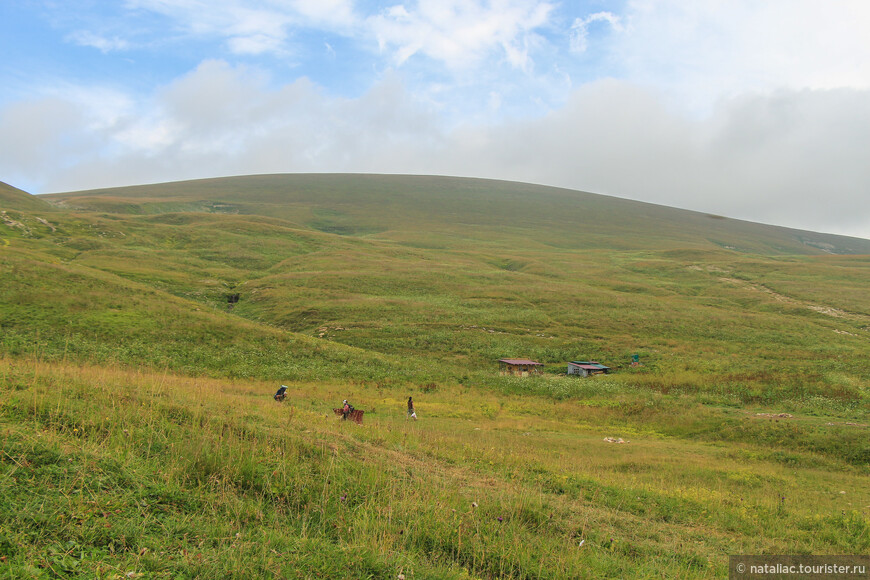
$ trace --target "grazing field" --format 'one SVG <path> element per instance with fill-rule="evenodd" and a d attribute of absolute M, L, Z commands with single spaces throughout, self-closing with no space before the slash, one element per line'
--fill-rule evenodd
<path fill-rule="evenodd" d="M 4 185 L 0 193 L 0 577 L 224 577 L 475 578 L 723 577 L 729 554 L 865 554 L 870 546 L 870 241 L 780 228 L 571 191 L 505 182 L 410 176 L 301 175 L 234 178 L 34 197 Z M 500 377 L 496 360 L 522 357 L 545 363 L 543 377 Z M 600 360 L 615 372 L 586 379 L 564 376 L 568 360 Z M 366 412 L 363 426 L 337 421 L 331 410 L 346 398 Z M 404 417 L 408 395 L 416 400 L 419 422 Z M 289 385 L 287 403 L 270 398 L 280 384 Z"/>
<path fill-rule="evenodd" d="M 680 396 L 638 393 L 598 376 L 566 402 L 530 395 L 496 395 L 480 388 L 438 387 L 415 393 L 420 421 L 407 421 L 403 408 L 406 389 L 359 389 L 335 383 L 293 383 L 283 405 L 271 400 L 272 383 L 196 378 L 126 369 L 3 359 L 2 364 L 2 518 L 4 566 L 15 575 L 121 578 L 131 572 L 147 577 L 398 577 L 430 578 L 497 577 L 545 578 L 612 577 L 723 577 L 729 553 L 860 554 L 870 550 L 869 499 L 866 468 L 838 456 L 837 439 L 867 439 L 868 427 L 810 417 L 772 418 L 758 416 L 753 409 L 714 408 Z M 367 411 L 363 426 L 337 420 L 330 409 L 345 396 Z M 668 420 L 687 421 L 684 432 L 667 432 Z M 807 445 L 780 444 L 797 437 Z"/>

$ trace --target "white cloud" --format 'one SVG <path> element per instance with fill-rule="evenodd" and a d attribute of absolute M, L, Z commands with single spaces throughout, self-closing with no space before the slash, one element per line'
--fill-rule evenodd
<path fill-rule="evenodd" d="M 127 8 L 145 10 L 168 17 L 176 28 L 186 34 L 201 37 L 224 39 L 230 52 L 237 54 L 256 55 L 268 53 L 284 55 L 288 52 L 287 42 L 293 30 L 302 27 L 314 27 L 326 30 L 350 32 L 359 21 L 354 13 L 353 0 L 269 0 L 262 2 L 252 3 L 241 0 L 217 0 L 206 2 L 199 0 L 127 0 Z"/>
<path fill-rule="evenodd" d="M 40 174 L 44 178 L 37 191 L 52 191 L 243 173 L 301 171 L 359 171 L 382 165 L 389 156 L 398 159 L 421 147 L 425 154 L 439 137 L 435 118 L 409 94 L 396 76 L 389 75 L 358 99 L 330 98 L 306 78 L 273 89 L 269 76 L 256 69 L 231 66 L 221 61 L 209 61 L 156 93 L 149 99 L 129 104 L 124 110 L 119 105 L 81 110 L 79 98 L 92 93 L 95 101 L 107 99 L 94 90 L 78 89 L 74 100 L 55 99 L 36 107 L 22 104 L 0 117 L 0 133 L 19 133 L 32 124 L 28 146 L 17 148 L 17 155 L 0 155 L 0 173 L 15 183 L 15 166 L 25 167 L 24 174 Z M 63 147 L 66 141 L 79 143 L 72 166 L 62 167 L 45 157 L 45 151 L 57 150 L 60 157 L 69 159 L 73 153 Z"/>
<path fill-rule="evenodd" d="M 501 54 L 513 68 L 528 70 L 531 65 L 528 48 L 535 30 L 548 22 L 554 6 L 549 3 L 526 0 L 419 0 L 410 9 L 405 5 L 394 6 L 369 19 L 369 24 L 381 47 L 395 49 L 395 62 L 400 65 L 415 55 L 420 54 L 444 64 L 451 69 L 469 69 L 494 54 Z"/>
<path fill-rule="evenodd" d="M 80 30 L 73 33 L 67 37 L 69 41 L 82 46 L 87 46 L 95 48 L 104 54 L 110 52 L 127 50 L 131 46 L 130 42 L 117 36 L 110 38 L 105 37 L 89 31 Z"/>
<path fill-rule="evenodd" d="M 511 179 L 556 185 L 793 227 L 870 236 L 870 198 L 864 189 L 870 181 L 870 92 L 850 89 L 793 91 L 748 95 L 722 102 L 706 119 L 691 119 L 674 112 L 659 95 L 636 84 L 612 80 L 587 84 L 573 92 L 566 105 L 540 118 L 492 124 L 467 123 L 458 129 L 447 129 L 438 111 L 408 92 L 398 73 L 389 74 L 358 99 L 333 98 L 306 78 L 275 88 L 265 72 L 210 60 L 141 103 L 87 91 L 69 91 L 72 101 L 57 97 L 6 109 L 0 116 L 0 135 L 27 135 L 21 142 L 0 141 L 0 173 L 12 180 L 16 172 L 45 175 L 44 190 L 60 190 L 247 173 L 309 171 L 447 174 Z M 87 94 L 91 99 L 108 105 L 87 108 Z M 499 95 L 491 95 L 493 105 L 498 105 Z"/>
<path fill-rule="evenodd" d="M 607 22 L 615 31 L 622 31 L 621 18 L 610 12 L 598 12 L 583 18 L 579 18 L 575 19 L 571 27 L 570 36 L 570 48 L 571 52 L 579 54 L 586 52 L 588 45 L 589 25 L 596 22 Z"/>
<path fill-rule="evenodd" d="M 44 98 L 38 100 L 16 103 L 0 110 L 0 152 L 0 167 L 4 176 L 10 176 L 3 181 L 55 172 L 63 169 L 56 166 L 57 160 L 66 158 L 73 152 L 64 144 L 65 138 L 78 133 L 83 121 L 82 111 L 73 103 L 59 98 Z"/>
<path fill-rule="evenodd" d="M 58 84 L 45 90 L 38 96 L 0 107 L 0 180 L 25 183 L 39 191 L 56 176 L 70 170 L 99 152 L 104 146 L 104 139 L 118 131 L 129 111 L 130 103 L 125 96 L 109 89 Z"/>
<path fill-rule="evenodd" d="M 296 0 L 289 3 L 298 14 L 302 15 L 306 21 L 315 24 L 327 23 L 332 27 L 348 28 L 354 26 L 358 21 L 355 11 L 353 0 Z"/>
<path fill-rule="evenodd" d="M 673 112 L 661 98 L 639 86 L 619 81 L 591 83 L 574 92 L 567 105 L 542 119 L 493 127 L 470 126 L 451 136 L 450 152 L 440 160 L 440 169 L 445 172 L 506 178 L 568 187 L 752 220 L 813 230 L 841 232 L 870 238 L 870 198 L 865 191 L 870 179 L 870 92 L 849 89 L 781 91 L 771 95 L 759 94 L 722 102 L 707 119 L 691 119 Z"/>
<path fill-rule="evenodd" d="M 730 98 L 747 91 L 769 91 L 781 88 L 793 89 L 870 88 L 870 42 L 867 31 L 870 26 L 870 4 L 862 0 L 839 0 L 828 2 L 813 0 L 749 0 L 686 2 L 679 0 L 631 0 L 623 17 L 623 31 L 610 37 L 613 59 L 620 64 L 620 78 L 649 85 L 665 92 L 675 105 L 706 114 L 720 97 Z"/>

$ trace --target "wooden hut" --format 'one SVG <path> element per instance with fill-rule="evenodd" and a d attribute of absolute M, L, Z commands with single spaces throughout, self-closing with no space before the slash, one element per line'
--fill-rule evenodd
<path fill-rule="evenodd" d="M 519 376 L 528 376 L 531 374 L 540 374 L 542 371 L 543 364 L 538 362 L 526 359 L 499 359 L 500 369 L 500 374 L 504 376 L 510 375 Z"/>
<path fill-rule="evenodd" d="M 577 375 L 585 377 L 587 376 L 599 374 L 607 374 L 610 372 L 610 368 L 595 361 L 572 361 L 568 363 L 567 372 L 568 375 Z"/>

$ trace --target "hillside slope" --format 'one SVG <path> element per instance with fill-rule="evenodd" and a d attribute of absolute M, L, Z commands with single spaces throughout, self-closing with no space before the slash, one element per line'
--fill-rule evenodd
<path fill-rule="evenodd" d="M 389 358 L 339 344 L 327 343 L 250 321 L 173 295 L 154 287 L 71 261 L 48 259 L 33 252 L 23 252 L 13 246 L 0 253 L 0 269 L 3 291 L 0 295 L 0 351 L 10 355 L 35 355 L 47 360 L 78 360 L 98 364 L 167 369 L 196 376 L 202 374 L 235 378 L 255 377 L 273 380 L 334 380 L 360 378 L 352 369 L 366 368 L 370 377 L 388 374 L 398 365 Z"/>
<path fill-rule="evenodd" d="M 62 209 L 35 234 L 12 241 L 5 254 L 7 261 L 30 256 L 116 277 L 183 300 L 184 309 L 205 308 L 228 325 L 254 324 L 228 334 L 247 336 L 250 332 L 302 334 L 327 348 L 338 342 L 393 361 L 386 366 L 330 362 L 303 373 L 383 381 L 473 380 L 499 388 L 493 362 L 504 357 L 534 357 L 559 373 L 565 361 L 597 357 L 619 369 L 636 353 L 647 363 L 639 379 L 660 390 L 702 382 L 729 395 L 752 399 L 770 392 L 836 393 L 852 398 L 870 368 L 862 354 L 870 338 L 870 303 L 866 291 L 870 262 L 866 256 L 833 256 L 801 241 L 817 235 L 564 190 L 485 180 L 401 176 L 305 175 L 230 178 L 49 196 Z M 21 314 L 13 291 L 5 294 L 5 330 L 25 342 L 68 319 L 75 336 L 98 336 L 111 341 L 148 340 L 147 324 L 126 324 L 114 311 L 110 297 L 87 300 L 87 308 L 101 310 L 102 331 L 88 335 L 78 306 L 71 303 L 41 325 Z M 223 374 L 224 349 L 218 341 L 207 341 L 214 356 L 199 356 L 199 367 L 189 367 L 178 349 L 178 369 Z M 52 276 L 32 267 L 29 281 L 19 278 L 20 287 L 42 288 Z M 151 302 L 124 306 L 143 320 L 164 307 Z M 817 239 L 857 249 L 864 240 L 821 236 Z M 56 288 L 56 294 L 78 295 L 89 292 L 85 283 Z M 256 376 L 276 377 L 274 366 L 265 365 Z M 157 347 L 151 359 L 166 364 Z M 118 360 L 129 359 L 116 344 Z"/>
<path fill-rule="evenodd" d="M 13 577 L 337 577 L 480 578 L 723 577 L 731 554 L 866 554 L 870 548 L 870 426 L 870 255 L 831 255 L 830 250 L 860 249 L 864 243 L 546 188 L 530 203 L 531 186 L 474 180 L 363 176 L 261 176 L 53 196 L 57 210 L 7 210 L 19 226 L 0 221 L 0 567 Z M 546 371 L 534 377 L 500 376 L 498 358 L 537 358 Z M 584 379 L 565 376 L 565 362 L 595 358 L 613 368 L 612 374 Z M 331 411 L 344 398 L 366 412 L 363 425 L 338 420 Z M 289 385 L 287 401 L 279 405 L 270 396 L 279 384 Z M 404 413 L 409 395 L 417 403 L 418 422 Z"/>
<path fill-rule="evenodd" d="M 0 210 L 31 211 L 38 211 L 43 212 L 53 210 L 52 206 L 43 199 L 32 195 L 24 191 L 0 181 Z"/>
<path fill-rule="evenodd" d="M 347 235 L 376 235 L 414 245 L 455 247 L 465 240 L 476 243 L 498 237 L 507 242 L 525 245 L 532 242 L 557 248 L 592 248 L 627 249 L 692 247 L 709 249 L 724 248 L 763 254 L 817 254 L 821 253 L 870 254 L 870 240 L 782 228 L 584 192 L 521 183 L 479 179 L 424 176 L 336 174 L 290 174 L 210 179 L 50 195 L 46 199 L 87 210 L 136 214 L 193 211 L 254 214 L 280 218 L 321 231 Z"/>

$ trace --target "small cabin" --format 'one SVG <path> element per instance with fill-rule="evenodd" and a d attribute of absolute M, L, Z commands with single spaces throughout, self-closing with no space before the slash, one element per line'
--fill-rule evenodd
<path fill-rule="evenodd" d="M 608 374 L 611 370 L 610 368 L 595 361 L 572 361 L 568 363 L 567 372 L 568 375 L 577 375 L 585 377 L 598 374 Z"/>
<path fill-rule="evenodd" d="M 535 374 L 539 374 L 542 372 L 543 364 L 538 362 L 526 359 L 499 359 L 501 376 L 527 376 Z"/>

